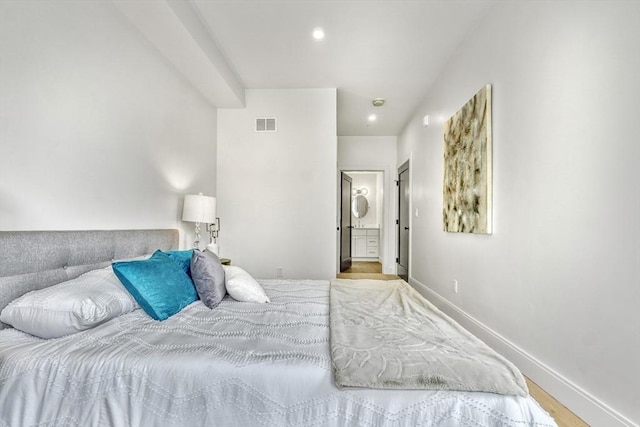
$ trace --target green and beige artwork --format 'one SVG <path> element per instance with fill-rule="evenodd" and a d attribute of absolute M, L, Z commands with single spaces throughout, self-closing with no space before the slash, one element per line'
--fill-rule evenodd
<path fill-rule="evenodd" d="M 444 168 L 443 191 L 443 229 L 448 232 L 491 234 L 492 230 L 491 157 L 491 85 L 486 85 L 444 124 Z"/>

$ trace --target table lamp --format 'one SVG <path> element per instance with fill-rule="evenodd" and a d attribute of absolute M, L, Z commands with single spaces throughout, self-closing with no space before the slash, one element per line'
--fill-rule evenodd
<path fill-rule="evenodd" d="M 186 222 L 195 222 L 195 234 L 193 246 L 194 248 L 199 249 L 201 228 L 200 227 L 201 223 L 211 224 L 216 222 L 216 197 L 204 196 L 201 192 L 197 195 L 185 195 L 183 210 L 182 220 Z"/>

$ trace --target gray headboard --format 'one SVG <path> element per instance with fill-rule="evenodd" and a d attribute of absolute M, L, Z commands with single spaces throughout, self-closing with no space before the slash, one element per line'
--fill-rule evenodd
<path fill-rule="evenodd" d="M 151 253 L 158 249 L 165 250 L 178 249 L 179 233 L 177 229 L 163 229 L 161 230 L 100 230 L 78 231 L 0 231 L 0 311 L 14 299 L 30 291 L 47 287 L 76 277 L 88 271 L 107 266 L 114 260 L 130 258 Z M 0 330 L 5 326 L 0 322 Z"/>

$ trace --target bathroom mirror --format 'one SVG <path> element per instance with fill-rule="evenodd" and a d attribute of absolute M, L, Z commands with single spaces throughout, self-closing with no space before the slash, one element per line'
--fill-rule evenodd
<path fill-rule="evenodd" d="M 358 195 L 353 198 L 352 203 L 352 211 L 353 215 L 357 218 L 361 218 L 367 215 L 369 207 L 369 203 L 366 197 L 362 195 Z"/>

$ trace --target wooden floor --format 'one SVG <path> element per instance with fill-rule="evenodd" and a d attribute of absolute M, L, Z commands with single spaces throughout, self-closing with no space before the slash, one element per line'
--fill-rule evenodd
<path fill-rule="evenodd" d="M 351 268 L 343 272 L 347 274 L 358 273 L 382 273 L 382 266 L 380 262 L 373 262 L 353 261 Z"/>
<path fill-rule="evenodd" d="M 567 408 L 529 379 L 525 377 L 528 385 L 531 396 L 555 419 L 559 427 L 588 427 L 590 426 L 574 414 Z M 382 274 L 382 267 L 380 263 L 376 262 L 353 262 L 350 269 L 337 275 L 338 278 L 351 279 L 366 279 L 389 280 L 400 279 L 395 275 Z"/>
<path fill-rule="evenodd" d="M 529 390 L 530 394 L 540 405 L 544 409 L 554 418 L 559 427 L 589 427 L 589 424 L 586 423 L 536 384 L 531 381 L 530 379 L 525 377 Z"/>
<path fill-rule="evenodd" d="M 337 275 L 337 278 L 348 279 L 365 279 L 388 280 L 392 280 L 399 279 L 399 277 L 395 275 L 382 274 L 382 265 L 378 262 L 366 262 L 354 261 L 351 268 Z"/>

